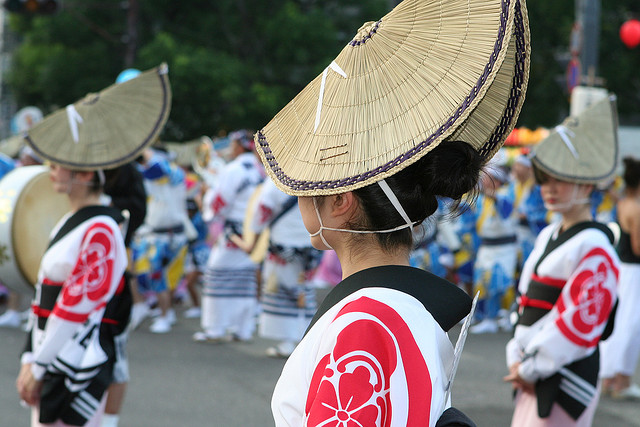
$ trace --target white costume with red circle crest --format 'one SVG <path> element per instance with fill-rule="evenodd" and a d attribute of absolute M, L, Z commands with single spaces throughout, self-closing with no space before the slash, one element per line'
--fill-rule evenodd
<path fill-rule="evenodd" d="M 433 426 L 450 403 L 446 393 L 453 361 L 454 350 L 446 332 L 470 311 L 471 299 L 455 286 L 427 272 L 415 268 L 398 266 L 382 266 L 361 271 L 340 282 L 325 299 L 308 332 L 287 361 L 273 394 L 272 409 L 277 426 L 335 426 L 344 425 L 383 426 Z M 393 281 L 425 293 L 420 297 L 391 287 Z M 340 292 L 346 288 L 352 289 L 336 297 L 333 292 Z"/>
<path fill-rule="evenodd" d="M 619 260 L 603 225 L 592 222 L 583 222 L 561 232 L 559 223 L 552 224 L 543 229 L 537 239 L 534 248 L 524 266 L 519 286 L 521 295 L 519 311 L 520 317 L 514 336 L 507 345 L 507 366 L 520 362 L 519 375 L 528 382 L 535 383 L 538 402 L 538 414 L 524 414 L 519 412 L 517 404 L 512 425 L 523 425 L 524 419 L 547 418 L 550 410 L 558 405 L 575 420 L 579 421 L 583 412 L 593 410 L 597 404 L 598 344 L 603 334 L 616 299 Z"/>
<path fill-rule="evenodd" d="M 40 422 L 48 424 L 59 419 L 70 425 L 92 418 L 99 405 L 102 394 L 111 381 L 115 351 L 113 347 L 113 336 L 125 328 L 127 319 L 106 319 L 105 312 L 111 313 L 112 301 L 117 301 L 114 297 L 124 286 L 123 274 L 127 265 L 127 257 L 123 236 L 114 217 L 120 213 L 110 208 L 94 206 L 81 209 L 73 216 L 69 214 L 62 218 L 53 230 L 51 237 L 61 232 L 47 250 L 41 261 L 33 306 L 31 323 L 32 327 L 23 357 L 23 363 L 33 363 L 32 368 L 35 378 L 44 380 L 39 406 Z M 66 222 L 90 212 L 70 227 L 65 227 Z M 113 217 L 107 212 L 114 212 Z"/>

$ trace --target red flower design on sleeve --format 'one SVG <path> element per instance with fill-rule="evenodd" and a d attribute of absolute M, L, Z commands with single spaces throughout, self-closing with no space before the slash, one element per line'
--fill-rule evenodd
<path fill-rule="evenodd" d="M 67 307 L 72 307 L 84 301 L 85 297 L 92 302 L 101 301 L 109 292 L 111 286 L 115 251 L 115 245 L 113 232 L 106 224 L 98 223 L 89 227 L 84 237 L 79 255 L 73 270 L 63 286 L 62 295 L 62 304 Z"/>
<path fill-rule="evenodd" d="M 226 202 L 224 200 L 221 195 L 216 195 L 212 203 L 212 210 L 214 214 L 215 214 L 219 213 L 221 209 L 222 209 L 226 206 Z"/>
<path fill-rule="evenodd" d="M 272 217 L 273 213 L 272 209 L 267 206 L 260 204 L 259 207 L 259 218 L 260 224 L 264 224 L 268 222 Z"/>
<path fill-rule="evenodd" d="M 570 284 L 568 298 L 564 292 L 558 301 L 558 310 L 560 315 L 556 321 L 558 327 L 567 338 L 576 344 L 586 347 L 591 347 L 597 345 L 612 308 L 614 299 L 614 292 L 618 274 L 617 269 L 608 254 L 603 249 L 594 249 L 582 260 L 581 265 L 582 270 L 578 273 Z M 569 317 L 562 315 L 571 308 L 573 312 Z"/>
<path fill-rule="evenodd" d="M 325 355 L 317 365 L 313 375 L 305 410 L 308 426 L 356 427 L 365 426 L 389 426 L 392 418 L 392 381 L 394 385 L 394 397 L 399 404 L 396 408 L 398 419 L 406 418 L 407 425 L 428 425 L 431 399 L 431 381 L 426 363 L 408 327 L 400 315 L 388 306 L 377 301 L 364 297 L 346 305 L 335 319 L 357 313 L 352 322 L 342 329 L 330 354 Z M 405 395 L 407 400 L 399 403 Z"/>

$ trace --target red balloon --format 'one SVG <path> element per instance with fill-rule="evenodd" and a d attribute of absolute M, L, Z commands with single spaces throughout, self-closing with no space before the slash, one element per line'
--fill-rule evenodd
<path fill-rule="evenodd" d="M 631 19 L 622 24 L 619 32 L 620 38 L 625 45 L 629 48 L 634 48 L 640 44 L 640 21 L 636 19 Z"/>

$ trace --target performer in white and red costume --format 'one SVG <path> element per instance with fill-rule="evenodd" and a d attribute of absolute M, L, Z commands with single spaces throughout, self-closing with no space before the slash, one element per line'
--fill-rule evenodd
<path fill-rule="evenodd" d="M 126 216 L 115 208 L 104 206 L 103 190 L 110 171 L 133 160 L 157 138 L 169 114 L 171 94 L 168 84 L 167 67 L 163 65 L 120 85 L 110 87 L 97 94 L 93 94 L 47 117 L 29 131 L 25 139 L 39 156 L 50 161 L 50 175 L 54 191 L 67 195 L 71 210 L 56 225 L 51 233 L 48 247 L 41 260 L 33 303 L 28 338 L 21 360 L 21 367 L 16 386 L 21 399 L 31 407 L 31 427 L 100 426 L 105 407 L 107 387 L 112 383 L 116 358 L 116 338 L 127 328 L 131 307 L 131 295 L 124 275 L 128 260 L 124 239 L 127 226 Z M 116 130 L 118 138 L 105 133 L 104 122 L 111 119 L 125 128 Z M 140 99 L 146 108 L 140 109 L 132 99 Z M 108 107 L 104 107 L 102 100 L 107 100 Z"/>
<path fill-rule="evenodd" d="M 412 230 L 436 212 L 439 196 L 458 200 L 476 186 L 482 166 L 495 154 L 516 122 L 527 84 L 529 57 L 527 17 L 523 2 L 450 1 L 443 9 L 421 0 L 405 0 L 379 21 L 366 23 L 332 63 L 256 135 L 257 151 L 275 185 L 287 194 L 298 196 L 299 209 L 314 248 L 335 250 L 342 268 L 342 279 L 323 300 L 305 335 L 286 362 L 271 399 L 275 426 L 418 426 L 475 425 L 465 415 L 451 407 L 450 390 L 457 360 L 447 332 L 470 312 L 473 303 L 463 290 L 443 279 L 409 265 L 413 241 Z M 455 54 L 442 53 L 454 44 Z"/>
<path fill-rule="evenodd" d="M 210 253 L 204 275 L 202 297 L 201 330 L 193 334 L 193 339 L 198 342 L 224 342 L 230 336 L 237 340 L 248 341 L 254 336 L 257 302 L 257 272 L 259 267 L 244 250 L 231 240 L 232 235 L 242 235 L 243 222 L 250 198 L 264 178 L 263 167 L 257 159 L 254 150 L 253 134 L 246 130 L 231 132 L 229 136 L 231 142 L 230 149 L 234 158 L 220 172 L 215 186 L 205 193 L 204 200 L 207 221 L 219 221 L 224 223 L 224 234 L 217 240 Z"/>
<path fill-rule="evenodd" d="M 598 383 L 599 356 L 597 344 L 611 332 L 607 328 L 616 299 L 619 260 L 612 245 L 613 234 L 608 227 L 593 220 L 589 196 L 596 183 L 614 173 L 616 166 L 616 117 L 614 100 L 603 99 L 577 116 L 569 118 L 536 147 L 532 160 L 536 178 L 541 185 L 541 193 L 547 209 L 560 215 L 561 219 L 542 230 L 524 267 L 519 285 L 519 317 L 513 339 L 507 344 L 507 363 L 510 373 L 505 379 L 512 382 L 516 391 L 516 404 L 512 427 L 543 426 L 591 426 L 599 396 Z"/>

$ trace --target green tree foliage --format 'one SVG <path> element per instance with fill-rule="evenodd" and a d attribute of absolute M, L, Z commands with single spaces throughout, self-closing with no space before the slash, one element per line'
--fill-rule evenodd
<path fill-rule="evenodd" d="M 121 8 L 119 0 L 66 0 L 62 11 L 54 16 L 40 17 L 12 16 L 12 30 L 22 36 L 22 43 L 15 52 L 13 66 L 8 78 L 19 105 L 35 105 L 49 112 L 83 97 L 86 93 L 99 90 L 113 83 L 119 72 L 130 66 L 143 70 L 151 68 L 162 62 L 168 62 L 173 94 L 172 112 L 163 137 L 168 140 L 186 140 L 243 127 L 256 129 L 263 125 L 334 58 L 363 22 L 377 19 L 388 10 L 389 0 L 369 0 L 364 6 L 357 1 L 230 0 L 202 1 L 138 0 L 137 57 L 133 64 L 125 64 L 128 9 Z"/>
<path fill-rule="evenodd" d="M 532 128 L 540 126 L 553 127 L 569 114 L 570 97 L 566 84 L 567 55 L 569 55 L 571 29 L 575 20 L 575 6 L 577 1 L 537 0 L 528 2 L 532 45 L 532 56 L 530 80 L 527 96 L 518 124 Z M 609 1 L 601 0 L 601 29 L 599 50 L 598 75 L 604 81 L 603 86 L 617 95 L 620 123 L 624 125 L 640 125 L 640 47 L 633 49 L 626 48 L 619 38 L 619 27 L 630 17 L 640 17 L 640 2 L 636 0 L 623 0 Z M 566 60 L 558 60 L 564 56 Z"/>
<path fill-rule="evenodd" d="M 7 77 L 19 106 L 36 105 L 47 113 L 112 84 L 121 70 L 131 67 L 145 70 L 164 62 L 168 62 L 173 94 L 173 107 L 163 138 L 167 140 L 187 140 L 243 127 L 255 129 L 263 125 L 334 58 L 364 22 L 375 20 L 384 15 L 395 2 L 391 0 L 184 0 L 130 0 L 128 4 L 138 4 L 138 12 L 133 16 L 120 0 L 65 0 L 63 10 L 52 16 L 11 16 L 11 27 L 21 38 L 22 42 L 14 53 L 13 65 Z M 574 20 L 574 3 L 554 0 L 535 0 L 528 3 L 532 36 L 532 68 L 528 94 L 519 124 L 531 127 L 556 125 L 568 112 L 568 94 L 564 85 L 565 65 L 557 60 L 558 54 L 568 50 L 570 30 Z M 618 28 L 637 7 L 637 0 L 603 2 L 603 14 L 600 75 L 607 81 L 607 87 L 618 94 L 622 123 L 636 120 L 640 105 L 640 48 L 629 50 L 619 41 Z M 137 24 L 135 38 L 131 38 L 126 20 L 131 15 Z M 127 46 L 135 42 L 135 60 L 127 63 Z"/>

